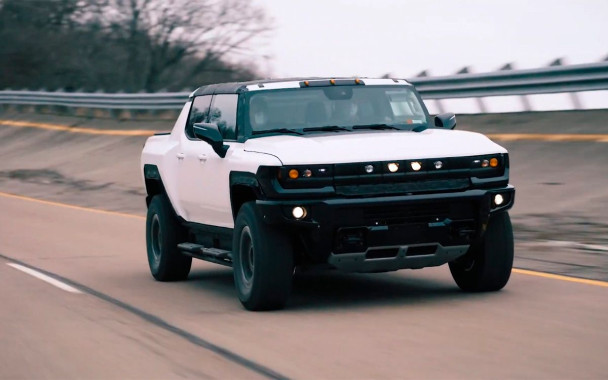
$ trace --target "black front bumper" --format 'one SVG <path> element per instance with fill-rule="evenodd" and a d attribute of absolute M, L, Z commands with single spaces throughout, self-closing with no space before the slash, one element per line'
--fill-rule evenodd
<path fill-rule="evenodd" d="M 403 268 L 440 265 L 465 253 L 469 245 L 482 236 L 491 213 L 505 211 L 513 205 L 515 192 L 512 186 L 493 189 L 476 189 L 459 192 L 360 198 L 343 198 L 284 200 L 258 200 L 257 205 L 263 213 L 265 221 L 294 235 L 297 243 L 302 245 L 312 263 L 328 263 L 341 268 L 340 263 L 348 262 L 346 270 L 365 271 L 393 270 Z M 298 220 L 291 215 L 295 206 L 306 207 L 306 217 Z M 497 207 L 492 200 L 497 193 L 503 195 L 504 203 Z"/>

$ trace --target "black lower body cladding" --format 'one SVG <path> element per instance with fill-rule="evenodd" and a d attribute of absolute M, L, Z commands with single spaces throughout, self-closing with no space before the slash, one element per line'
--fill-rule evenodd
<path fill-rule="evenodd" d="M 279 226 L 296 237 L 295 241 L 302 245 L 311 263 L 328 263 L 332 264 L 359 260 L 374 259 L 386 260 L 386 270 L 441 265 L 466 252 L 467 247 L 480 239 L 492 213 L 508 210 L 514 203 L 514 187 L 508 187 L 484 190 L 479 189 L 448 193 L 358 198 L 339 198 L 303 200 L 258 200 L 257 205 L 264 216 L 266 223 Z M 350 262 L 348 270 L 367 271 L 364 267 L 358 268 Z M 502 203 L 496 206 L 495 195 L 501 193 Z M 303 215 L 300 210 L 293 211 L 295 207 L 305 208 Z M 375 270 L 383 270 L 381 265 L 374 265 Z"/>

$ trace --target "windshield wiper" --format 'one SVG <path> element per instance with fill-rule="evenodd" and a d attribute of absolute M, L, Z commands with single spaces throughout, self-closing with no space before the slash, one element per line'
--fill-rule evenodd
<path fill-rule="evenodd" d="M 303 133 L 294 129 L 282 128 L 277 128 L 275 129 L 264 130 L 258 131 L 253 131 L 254 136 L 255 135 L 260 134 L 279 133 L 290 133 L 299 135 L 303 135 Z"/>
<path fill-rule="evenodd" d="M 427 129 L 428 127 L 425 125 L 421 125 L 419 126 L 418 126 L 412 129 L 412 131 L 417 132 L 421 132 Z"/>
<path fill-rule="evenodd" d="M 395 126 L 387 124 L 368 124 L 366 125 L 357 125 L 353 126 L 353 129 L 363 129 L 384 130 L 391 129 L 394 130 L 400 130 L 402 129 Z"/>
<path fill-rule="evenodd" d="M 328 126 L 314 127 L 304 128 L 303 130 L 304 132 L 319 131 L 347 131 L 351 132 L 351 130 L 345 127 L 343 127 L 334 125 L 332 126 Z"/>

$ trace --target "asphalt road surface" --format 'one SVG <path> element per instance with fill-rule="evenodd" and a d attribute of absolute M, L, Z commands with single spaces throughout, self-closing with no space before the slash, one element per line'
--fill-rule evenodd
<path fill-rule="evenodd" d="M 608 374 L 608 283 L 549 278 L 515 272 L 504 291 L 487 294 L 464 294 L 457 289 L 446 267 L 372 275 L 298 275 L 295 280 L 294 292 L 286 310 L 268 313 L 245 312 L 236 298 L 230 269 L 196 261 L 188 281 L 173 283 L 156 283 L 148 273 L 144 244 L 144 218 L 59 205 L 0 194 L 0 306 L 0 378 L 282 378 L 541 378 L 600 379 Z M 9 263 L 23 264 L 51 275 L 83 293 L 72 293 L 11 267 Z"/>
<path fill-rule="evenodd" d="M 517 189 L 515 206 L 510 212 L 515 231 L 516 267 L 608 281 L 608 151 L 608 135 L 605 122 L 608 118 L 608 110 L 495 115 L 458 115 L 458 129 L 479 131 L 493 136 L 505 134 L 512 136 L 533 133 L 551 137 L 555 134 L 570 136 L 604 136 L 604 141 L 577 141 L 568 137 L 562 141 L 514 140 L 496 140 L 510 151 L 511 181 Z M 171 129 L 170 121 L 123 121 L 11 113 L 0 113 L 0 191 L 95 208 L 145 215 L 144 190 L 139 159 L 146 135 L 134 136 L 116 134 Z M 16 127 L 11 123 L 39 123 L 37 128 Z M 78 128 L 78 133 L 65 131 L 66 127 L 71 130 Z M 55 125 L 65 126 L 58 130 Z"/>
<path fill-rule="evenodd" d="M 0 127 L 0 379 L 169 378 L 324 378 L 427 378 L 486 379 L 490 378 L 603 379 L 608 373 L 608 173 L 608 144 L 604 142 L 559 141 L 498 141 L 511 151 L 512 181 L 517 187 L 516 205 L 511 214 L 516 229 L 516 268 L 505 290 L 489 294 L 467 294 L 458 290 L 446 267 L 372 275 L 296 274 L 293 293 L 286 310 L 264 313 L 245 312 L 236 298 L 230 269 L 195 260 L 189 280 L 175 283 L 156 283 L 148 272 L 145 249 L 143 188 L 139 174 L 139 155 L 145 137 L 78 133 L 42 128 L 23 128 L 4 125 Z M 603 134 L 607 111 L 596 112 L 473 116 L 459 119 L 459 128 L 495 133 Z M 112 120 L 71 120 L 38 115 L 36 121 L 107 130 L 118 128 Z M 130 129 L 166 129 L 166 123 L 128 124 Z M 4 118 L 31 119 L 31 115 L 0 115 Z"/>

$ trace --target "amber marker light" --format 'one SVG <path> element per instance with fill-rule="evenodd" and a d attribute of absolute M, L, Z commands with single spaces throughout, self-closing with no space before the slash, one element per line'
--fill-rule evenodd
<path fill-rule="evenodd" d="M 330 83 L 331 85 L 335 85 L 336 83 L 334 79 L 330 79 Z"/>
<path fill-rule="evenodd" d="M 498 159 L 496 158 L 491 158 L 489 162 L 489 165 L 494 168 L 498 166 Z"/>
<path fill-rule="evenodd" d="M 304 81 L 304 85 L 308 87 L 309 85 L 309 81 Z"/>
<path fill-rule="evenodd" d="M 361 83 L 361 80 L 357 78 L 355 80 L 355 84 L 357 84 L 357 85 Z"/>
<path fill-rule="evenodd" d="M 297 179 L 299 177 L 299 173 L 297 169 L 291 169 L 288 174 L 290 179 Z"/>

